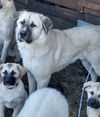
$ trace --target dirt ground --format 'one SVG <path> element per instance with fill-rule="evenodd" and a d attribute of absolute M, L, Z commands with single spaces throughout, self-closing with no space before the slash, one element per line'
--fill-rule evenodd
<path fill-rule="evenodd" d="M 50 87 L 56 88 L 58 90 L 62 92 L 62 93 L 67 99 L 69 103 L 70 115 L 70 117 L 77 117 L 79 106 L 79 102 L 82 89 L 83 84 L 87 75 L 87 71 L 85 69 L 82 65 L 80 61 L 79 60 L 65 68 L 59 72 L 53 74 L 50 81 L 49 86 Z M 51 17 L 54 23 L 54 27 L 58 28 L 63 29 L 67 27 L 68 28 L 75 26 L 75 25 L 70 22 L 61 20 L 53 17 Z M 81 116 L 82 117 L 86 117 L 86 93 L 85 93 L 82 107 Z M 11 114 L 13 112 L 7 109 L 6 110 L 6 117 L 11 117 Z M 9 60 L 11 61 L 10 58 Z"/>

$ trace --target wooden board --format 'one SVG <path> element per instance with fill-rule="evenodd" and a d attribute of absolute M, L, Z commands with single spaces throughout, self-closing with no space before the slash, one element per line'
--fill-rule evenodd
<path fill-rule="evenodd" d="M 85 21 L 89 22 L 93 24 L 100 25 L 100 17 L 96 17 L 92 15 L 88 14 L 85 14 Z"/>
<path fill-rule="evenodd" d="M 99 3 L 100 5 L 100 0 L 86 0 L 84 1 L 94 2 L 92 3 L 97 3 L 98 4 Z"/>
<path fill-rule="evenodd" d="M 78 4 L 83 7 L 96 11 L 100 12 L 100 4 L 95 3 L 87 1 L 88 0 L 79 0 Z"/>
<path fill-rule="evenodd" d="M 68 8 L 73 9 L 80 11 L 81 11 L 81 6 L 78 5 L 78 0 L 46 0 L 46 1 L 54 3 L 58 5 L 63 6 Z"/>
<path fill-rule="evenodd" d="M 86 8 L 84 8 L 84 13 L 88 14 L 93 15 L 96 17 L 99 17 L 100 19 L 100 12 L 94 11 L 90 9 Z"/>

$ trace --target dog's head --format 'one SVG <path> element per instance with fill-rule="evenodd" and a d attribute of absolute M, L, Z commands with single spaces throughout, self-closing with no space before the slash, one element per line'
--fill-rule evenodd
<path fill-rule="evenodd" d="M 20 64 L 12 63 L 5 63 L 7 64 L 2 64 L 1 63 L 0 68 L 1 82 L 3 82 L 3 85 L 8 88 L 15 87 L 15 86 L 18 82 L 17 83 L 18 79 L 22 79 L 26 72 L 24 68 L 24 66 L 23 68 Z"/>
<path fill-rule="evenodd" d="M 11 7 L 12 3 L 13 5 L 13 0 L 0 0 L 0 9 L 7 7 Z"/>
<path fill-rule="evenodd" d="M 88 106 L 90 106 L 92 108 L 96 109 L 100 108 L 100 83 L 98 82 L 94 82 L 91 81 L 84 83 L 84 85 L 83 89 L 87 92 L 88 96 L 88 98 L 87 102 Z"/>
<path fill-rule="evenodd" d="M 52 28 L 53 24 L 51 20 L 47 17 L 41 14 L 31 12 L 25 11 L 23 11 L 18 14 L 20 15 L 16 17 L 18 17 L 16 31 L 16 39 L 20 41 L 21 42 L 31 43 L 33 41 L 39 39 L 40 36 L 46 35 L 47 32 L 48 34 L 48 30 L 50 30 Z"/>

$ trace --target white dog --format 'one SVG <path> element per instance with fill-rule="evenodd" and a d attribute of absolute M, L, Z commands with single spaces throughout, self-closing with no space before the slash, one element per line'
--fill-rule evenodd
<path fill-rule="evenodd" d="M 24 11 L 20 12 L 19 17 L 17 21 L 16 33 L 16 37 L 20 53 L 23 60 L 23 63 L 28 72 L 29 79 L 30 93 L 33 91 L 34 87 L 33 86 L 34 81 L 34 77 L 37 83 L 37 89 L 43 87 L 47 86 L 48 83 L 50 79 L 52 73 L 60 70 L 71 63 L 72 63 L 78 59 L 81 59 L 83 64 L 88 71 L 92 65 L 94 69 L 92 69 L 91 73 L 91 77 L 93 81 L 96 81 L 97 76 L 100 75 L 100 26 L 91 25 L 79 27 L 77 27 L 66 30 L 51 29 L 53 25 L 51 20 L 47 17 L 41 14 L 31 12 Z"/>
<path fill-rule="evenodd" d="M 100 115 L 100 83 L 99 82 L 95 82 L 89 81 L 90 82 L 86 82 L 84 85 L 84 89 L 87 93 L 88 94 L 87 107 L 87 113 L 88 117 L 99 117 Z"/>
<path fill-rule="evenodd" d="M 14 34 L 14 32 L 15 22 L 13 17 L 16 11 L 15 6 L 13 0 L 0 0 L 0 44 L 3 44 L 3 48 L 1 56 L 1 61 L 0 62 L 3 62 L 4 63 L 6 59 L 8 49 L 10 44 L 13 38 Z"/>
<path fill-rule="evenodd" d="M 27 97 L 27 94 L 25 90 L 24 85 L 21 79 L 22 79 L 23 75 L 26 73 L 24 69 L 21 65 L 13 63 L 8 63 L 0 65 L 0 72 L 1 78 L 0 76 L 1 81 L 0 86 L 0 117 L 5 117 L 4 113 L 5 107 L 9 108 L 14 109 L 12 117 L 17 117 L 17 115 L 21 109 Z"/>
<path fill-rule="evenodd" d="M 54 89 L 47 88 L 43 88 L 38 90 L 37 91 L 30 95 L 28 99 L 26 100 L 25 104 L 17 117 L 69 117 L 69 110 L 68 103 L 64 96 L 59 92 Z"/>

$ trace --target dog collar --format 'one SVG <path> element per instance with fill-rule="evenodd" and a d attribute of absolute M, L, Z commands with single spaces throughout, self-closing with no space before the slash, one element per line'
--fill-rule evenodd
<path fill-rule="evenodd" d="M 18 86 L 18 82 L 12 87 L 7 89 L 12 90 L 14 88 L 16 88 Z"/>

